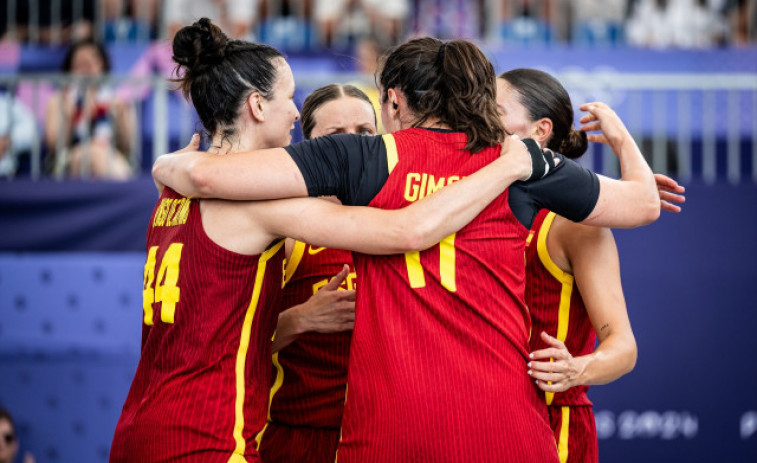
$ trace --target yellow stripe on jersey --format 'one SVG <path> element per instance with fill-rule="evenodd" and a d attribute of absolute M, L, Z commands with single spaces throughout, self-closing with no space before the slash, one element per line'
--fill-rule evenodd
<path fill-rule="evenodd" d="M 568 459 L 569 450 L 568 446 L 569 440 L 570 407 L 564 406 L 561 409 L 562 418 L 558 444 L 558 454 L 560 463 L 566 463 Z"/>
<path fill-rule="evenodd" d="M 383 134 L 382 136 L 386 149 L 387 153 L 388 171 L 390 175 L 396 166 L 398 162 L 398 153 L 395 140 L 392 134 Z"/>
<path fill-rule="evenodd" d="M 405 257 L 408 274 L 408 278 L 411 288 L 417 289 L 425 287 L 426 283 L 425 280 L 424 271 L 420 261 L 420 253 L 417 251 L 413 251 L 405 253 Z"/>
<path fill-rule="evenodd" d="M 228 461 L 230 462 L 244 461 L 243 457 L 245 453 L 246 443 L 243 433 L 245 424 L 244 409 L 245 387 L 245 366 L 252 325 L 259 301 L 267 263 L 281 248 L 284 244 L 284 239 L 260 255 L 258 263 L 252 297 L 245 314 L 240 339 L 240 344 L 237 354 L 235 370 L 236 387 L 235 408 L 235 421 L 233 435 L 236 444 L 233 454 Z"/>
<path fill-rule="evenodd" d="M 573 287 L 574 277 L 570 274 L 565 272 L 556 265 L 549 254 L 547 247 L 547 237 L 556 215 L 551 211 L 545 218 L 538 235 L 537 242 L 537 252 L 541 262 L 551 275 L 562 284 L 558 315 L 558 323 L 557 332 L 555 337 L 561 341 L 565 342 L 568 330 L 570 305 Z M 554 393 L 550 392 L 545 392 L 546 402 L 550 406 L 554 398 Z"/>
<path fill-rule="evenodd" d="M 455 267 L 456 260 L 455 251 L 455 241 L 456 233 L 453 234 L 443 239 L 440 243 L 440 278 L 442 286 L 451 292 L 456 292 Z"/>
<path fill-rule="evenodd" d="M 287 260 L 285 270 L 284 280 L 284 284 L 288 283 L 291 279 L 295 272 L 303 256 L 306 246 L 306 244 L 300 241 L 296 241 L 291 254 Z"/>
<path fill-rule="evenodd" d="M 263 435 L 272 419 L 270 412 L 273 398 L 280 388 L 282 387 L 284 379 L 284 370 L 278 359 L 279 354 L 278 352 L 273 354 L 272 358 L 272 362 L 276 370 L 276 377 L 273 385 L 270 391 L 267 417 L 267 421 L 263 428 L 257 435 L 255 439 L 256 441 L 256 449 L 259 449 Z"/>

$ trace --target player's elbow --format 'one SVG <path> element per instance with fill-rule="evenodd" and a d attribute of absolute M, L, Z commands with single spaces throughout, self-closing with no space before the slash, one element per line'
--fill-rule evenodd
<path fill-rule="evenodd" d="M 620 357 L 622 362 L 618 362 L 622 365 L 620 376 L 624 375 L 631 372 L 635 368 L 637 360 L 638 355 L 638 351 L 635 339 L 632 334 L 624 344 L 623 350 Z"/>
<path fill-rule="evenodd" d="M 209 160 L 205 157 L 200 157 L 202 158 L 192 160 L 187 167 L 187 175 L 189 182 L 189 186 L 192 191 L 188 193 L 190 196 L 204 198 L 213 197 L 214 189 L 213 176 L 209 164 Z"/>
<path fill-rule="evenodd" d="M 435 243 L 431 242 L 430 231 L 421 225 L 412 226 L 405 224 L 400 227 L 397 231 L 398 252 L 405 253 L 403 252 L 420 251 L 429 248 Z"/>

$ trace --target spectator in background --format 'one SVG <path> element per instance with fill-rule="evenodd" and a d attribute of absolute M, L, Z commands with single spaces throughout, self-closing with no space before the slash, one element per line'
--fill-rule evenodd
<path fill-rule="evenodd" d="M 19 444 L 14 422 L 9 412 L 0 406 L 0 463 L 15 463 L 19 450 Z M 24 456 L 23 463 L 35 463 L 33 455 L 27 452 Z"/>
<path fill-rule="evenodd" d="M 101 0 L 100 8 L 102 12 L 104 41 L 108 43 L 119 42 L 145 42 L 155 39 L 157 35 L 156 21 L 158 10 L 157 0 Z"/>
<path fill-rule="evenodd" d="M 131 105 L 114 98 L 114 92 L 100 81 L 110 70 L 109 58 L 103 46 L 91 39 L 73 43 L 64 59 L 63 72 L 70 74 L 74 80 L 51 97 L 47 105 L 45 121 L 45 144 L 53 163 L 52 170 L 56 175 L 87 176 L 103 179 L 127 179 L 132 173 L 126 155 L 131 152 L 132 139 L 136 125 L 134 111 Z"/>
<path fill-rule="evenodd" d="M 49 43 L 59 43 L 93 37 L 93 26 L 96 16 L 96 4 L 98 0 L 60 1 L 53 0 L 17 1 L 15 3 L 15 18 L 8 18 L 9 1 L 0 2 L 0 29 L 4 38 L 9 38 L 20 42 Z"/>
<path fill-rule="evenodd" d="M 318 26 L 322 41 L 325 45 L 330 46 L 337 42 L 345 42 L 369 32 L 377 36 L 382 40 L 395 43 L 402 37 L 405 19 L 410 12 L 409 0 L 314 0 L 314 18 Z"/>
<path fill-rule="evenodd" d="M 412 21 L 412 30 L 415 35 L 426 35 L 446 39 L 468 38 L 473 39 L 481 37 L 481 12 L 484 5 L 482 0 L 416 0 L 416 6 Z"/>
<path fill-rule="evenodd" d="M 28 171 L 29 156 L 37 137 L 37 130 L 35 118 L 30 109 L 25 106 L 20 100 L 6 93 L 1 93 L 0 98 L 0 178 L 12 178 L 18 171 L 24 172 Z"/>
<path fill-rule="evenodd" d="M 628 6 L 628 0 L 574 0 L 567 5 L 570 9 L 568 13 L 571 20 L 572 43 L 597 45 L 618 44 L 623 41 L 624 23 Z"/>
<path fill-rule="evenodd" d="M 167 29 L 167 40 L 171 41 L 178 30 L 185 26 L 190 25 L 199 18 L 206 17 L 219 26 L 223 30 L 228 32 L 229 37 L 235 39 L 254 40 L 253 28 L 256 18 L 256 11 L 258 7 L 258 0 L 164 0 L 163 16 Z"/>
<path fill-rule="evenodd" d="M 687 48 L 703 48 L 715 46 L 723 42 L 726 30 L 724 19 L 720 11 L 722 0 L 647 0 L 638 0 L 634 6 L 627 24 L 628 41 L 631 45 L 654 48 L 666 48 L 670 47 Z"/>
<path fill-rule="evenodd" d="M 518 43 L 549 43 L 555 38 L 556 32 L 554 23 L 556 5 L 554 0 L 516 0 L 503 2 L 502 7 L 503 28 L 502 35 L 508 41 Z"/>
<path fill-rule="evenodd" d="M 755 41 L 757 38 L 757 1 L 751 0 L 725 0 L 722 10 L 730 25 L 730 30 L 731 34 L 730 41 L 735 44 L 740 45 Z"/>

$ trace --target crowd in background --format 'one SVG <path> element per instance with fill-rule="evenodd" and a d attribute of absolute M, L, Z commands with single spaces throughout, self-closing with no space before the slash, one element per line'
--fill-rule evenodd
<path fill-rule="evenodd" d="M 413 35 L 430 35 L 441 38 L 465 38 L 497 41 L 594 44 L 623 44 L 642 47 L 707 47 L 755 42 L 756 0 L 72 0 L 39 0 L 35 2 L 3 0 L 0 4 L 0 26 L 3 37 L 23 41 L 55 43 L 93 36 L 106 42 L 139 42 L 171 37 L 181 27 L 200 17 L 209 17 L 233 37 L 269 42 L 282 48 L 313 48 L 354 44 L 361 36 L 369 34 L 388 45 Z"/>
<path fill-rule="evenodd" d="M 530 46 L 637 47 L 657 49 L 700 49 L 747 46 L 756 42 L 757 0 L 68 0 L 0 0 L 0 48 L 10 44 L 18 49 L 67 49 L 62 65 L 56 61 L 40 71 L 68 76 L 33 82 L 25 81 L 24 70 L 0 72 L 0 110 L 0 179 L 37 172 L 56 177 L 90 177 L 120 180 L 149 169 L 149 146 L 140 141 L 153 135 L 138 108 L 153 108 L 145 103 L 152 95 L 150 86 L 115 86 L 110 79 L 109 47 L 125 45 L 140 48 L 139 56 L 126 72 L 132 78 L 171 77 L 174 70 L 170 40 L 179 28 L 201 17 L 209 17 L 232 37 L 267 43 L 287 53 L 337 52 L 354 58 L 354 71 L 369 76 L 375 72 L 378 57 L 390 46 L 412 36 L 429 35 L 444 39 L 467 38 L 497 45 Z M 4 51 L 0 64 L 13 59 L 13 53 Z M 172 94 L 170 104 L 189 106 Z M 364 88 L 374 98 L 375 88 Z"/>

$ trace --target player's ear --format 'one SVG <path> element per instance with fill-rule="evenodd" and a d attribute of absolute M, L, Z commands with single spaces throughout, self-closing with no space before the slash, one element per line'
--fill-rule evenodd
<path fill-rule="evenodd" d="M 258 122 L 264 122 L 267 106 L 266 101 L 259 92 L 255 91 L 250 94 L 247 100 L 247 105 L 251 113 L 253 119 Z"/>

